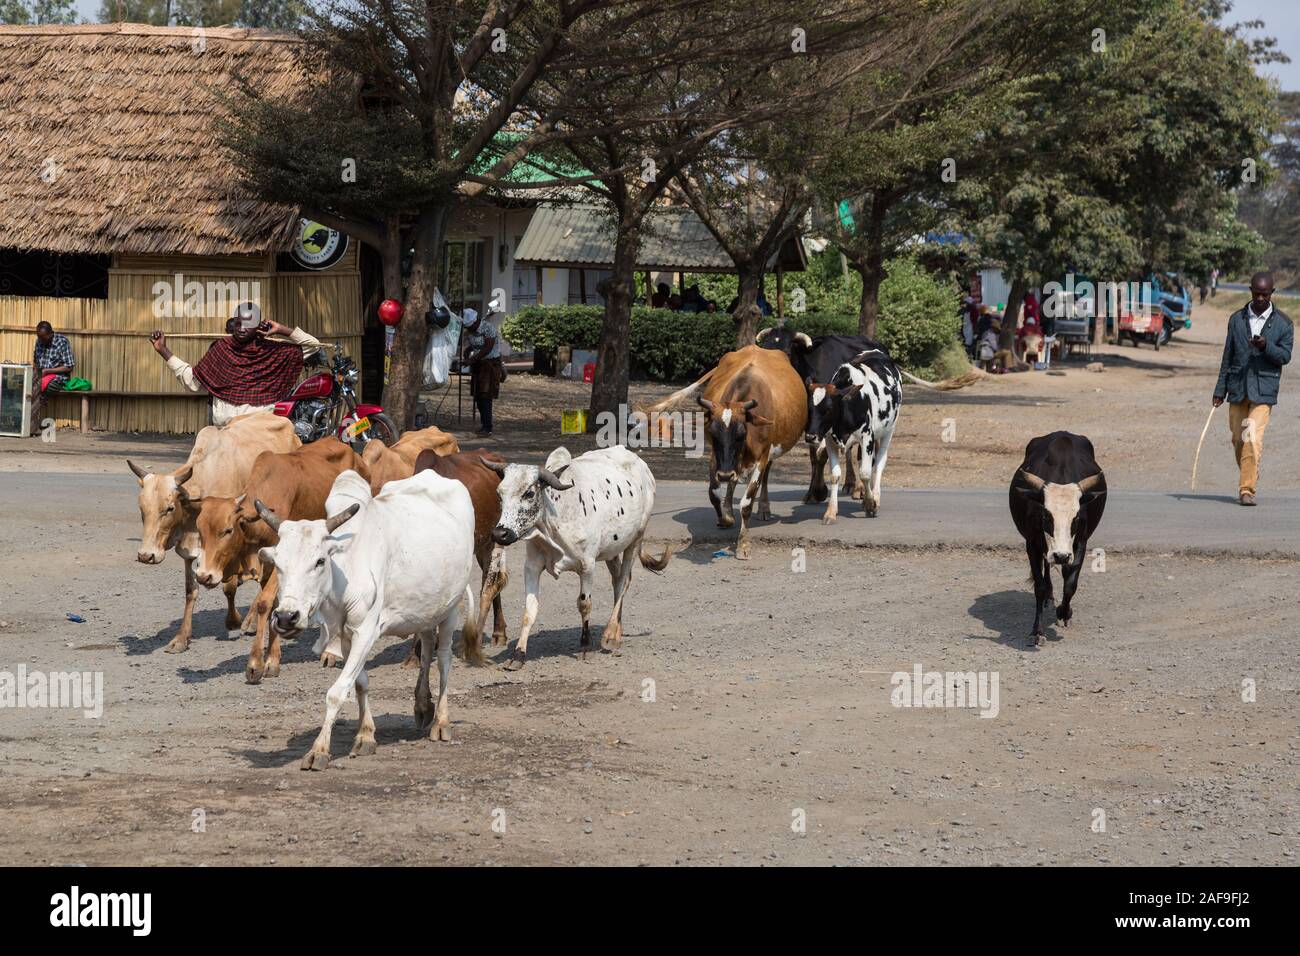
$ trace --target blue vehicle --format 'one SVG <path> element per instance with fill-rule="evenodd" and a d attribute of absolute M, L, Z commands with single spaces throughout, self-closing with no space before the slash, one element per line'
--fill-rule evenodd
<path fill-rule="evenodd" d="M 1161 344 L 1167 343 L 1174 331 L 1191 328 L 1192 299 L 1187 289 L 1178 273 L 1154 273 L 1146 277 L 1155 299 L 1153 304 L 1158 305 L 1164 317 L 1164 327 L 1162 335 Z"/>

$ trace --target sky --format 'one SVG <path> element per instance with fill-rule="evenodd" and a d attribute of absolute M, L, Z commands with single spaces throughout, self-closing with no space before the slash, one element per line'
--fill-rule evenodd
<path fill-rule="evenodd" d="M 1235 0 L 1232 11 L 1227 18 L 1227 22 L 1242 22 L 1252 20 L 1264 20 L 1265 28 L 1259 33 L 1276 37 L 1280 49 L 1291 57 L 1293 62 L 1286 64 L 1271 64 L 1262 68 L 1260 72 L 1279 80 L 1283 90 L 1300 91 L 1300 11 L 1295 0 Z"/>
<path fill-rule="evenodd" d="M 1300 11 L 1297 7 L 1297 0 L 1234 0 L 1233 9 L 1228 18 L 1227 22 L 1239 22 L 1259 19 L 1265 22 L 1264 34 L 1277 37 L 1281 49 L 1293 58 L 1293 62 L 1288 64 L 1273 64 L 1260 71 L 1279 80 L 1283 90 L 1300 91 Z M 76 8 L 80 16 L 91 21 L 96 20 L 101 0 L 76 0 Z"/>

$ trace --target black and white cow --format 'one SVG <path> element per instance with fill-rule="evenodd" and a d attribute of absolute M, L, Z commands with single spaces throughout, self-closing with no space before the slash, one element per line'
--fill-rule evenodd
<path fill-rule="evenodd" d="M 896 365 L 884 350 L 870 350 L 861 353 L 838 367 L 825 383 L 806 379 L 811 411 L 805 440 L 823 449 L 831 465 L 830 500 L 822 522 L 830 524 L 838 517 L 838 492 L 844 477 L 842 462 L 858 454 L 858 473 L 864 485 L 863 494 L 864 511 L 869 518 L 877 515 L 881 494 L 881 480 L 901 405 L 901 377 Z"/>
<path fill-rule="evenodd" d="M 877 351 L 889 356 L 883 345 L 863 336 L 829 335 L 813 337 L 781 327 L 761 329 L 754 342 L 764 348 L 785 352 L 802 381 L 828 382 L 840 366 L 866 351 Z M 804 498 L 805 503 L 825 501 L 829 493 L 824 474 L 827 461 L 827 449 L 819 440 L 809 442 L 810 468 L 810 483 Z M 846 484 L 852 486 L 855 498 L 862 493 L 861 479 L 856 474 L 856 464 L 851 458 L 848 462 Z M 810 394 L 808 411 L 810 419 L 813 413 Z"/>
<path fill-rule="evenodd" d="M 1024 461 L 1013 477 L 1008 496 L 1014 523 L 1024 539 L 1034 581 L 1036 606 L 1031 643 L 1041 643 L 1044 633 L 1041 617 L 1048 601 L 1054 600 L 1050 571 L 1052 564 L 1062 568 L 1063 596 L 1055 617 L 1062 627 L 1069 625 L 1072 616 L 1071 601 L 1075 593 L 1089 539 L 1098 526 L 1105 506 L 1107 489 L 1105 477 L 1095 459 L 1093 446 L 1088 438 L 1062 430 L 1032 439 L 1026 448 Z"/>

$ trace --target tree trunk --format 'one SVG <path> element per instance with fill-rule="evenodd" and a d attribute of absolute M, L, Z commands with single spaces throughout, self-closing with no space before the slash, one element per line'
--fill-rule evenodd
<path fill-rule="evenodd" d="M 384 234 L 384 246 L 379 250 L 381 256 L 383 288 L 384 297 L 402 301 L 404 297 L 404 290 L 401 271 L 402 246 L 399 215 L 388 216 Z"/>
<path fill-rule="evenodd" d="M 738 281 L 738 302 L 732 317 L 737 326 L 736 345 L 738 349 L 754 344 L 754 340 L 758 330 L 758 322 L 761 314 L 757 302 L 763 287 L 763 270 L 752 262 L 737 263 Z"/>
<path fill-rule="evenodd" d="M 880 285 L 883 279 L 883 271 L 878 263 L 875 268 L 868 266 L 856 268 L 862 279 L 862 290 L 860 299 L 859 322 L 859 334 L 873 341 L 877 340 Z"/>
<path fill-rule="evenodd" d="M 1014 351 L 1015 338 L 1021 307 L 1026 289 L 1027 283 L 1023 277 L 1014 277 L 1009 292 L 1003 319 L 1001 332 L 999 338 L 999 348 Z"/>
<path fill-rule="evenodd" d="M 884 219 L 890 205 L 885 196 L 878 192 L 873 194 L 865 237 L 865 254 L 856 264 L 863 282 L 859 314 L 859 333 L 872 341 L 877 339 L 879 304 L 879 290 L 885 276 L 883 242 Z"/>
<path fill-rule="evenodd" d="M 449 207 L 436 206 L 422 211 L 417 225 L 413 263 L 406 289 L 404 315 L 394 342 L 390 378 L 383 395 L 383 407 L 399 430 L 403 432 L 413 427 L 418 396 L 423 384 L 423 362 L 428 333 L 425 317 L 437 277 Z M 385 283 L 389 282 L 389 265 L 385 262 Z"/>
<path fill-rule="evenodd" d="M 589 411 L 588 430 L 593 431 L 599 427 L 597 417 L 606 412 L 617 416 L 622 405 L 625 413 L 628 404 L 630 319 L 635 291 L 635 261 L 639 243 L 639 229 L 620 227 L 615 242 L 612 274 L 605 284 L 605 305 Z"/>

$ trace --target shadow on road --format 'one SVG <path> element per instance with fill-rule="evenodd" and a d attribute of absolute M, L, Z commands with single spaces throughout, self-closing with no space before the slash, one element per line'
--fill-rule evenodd
<path fill-rule="evenodd" d="M 1240 506 L 1237 498 L 1229 495 L 1200 494 L 1188 493 L 1170 493 L 1166 496 L 1179 501 L 1206 501 L 1230 504 L 1236 506 Z"/>
<path fill-rule="evenodd" d="M 146 655 L 161 651 L 175 636 L 180 627 L 181 619 L 177 618 L 157 631 L 152 637 L 143 637 L 133 634 L 126 634 L 119 638 L 120 643 L 128 656 Z M 203 640 L 231 641 L 240 639 L 238 632 L 227 632 L 225 628 L 225 610 L 196 611 L 192 616 L 193 642 Z"/>
<path fill-rule="evenodd" d="M 244 652 L 208 668 L 196 668 L 181 666 L 177 668 L 177 673 L 184 684 L 203 683 L 213 679 L 234 674 L 243 675 L 248 661 L 247 648 Z M 281 642 L 281 666 L 285 667 L 308 663 L 319 668 L 318 655 L 313 652 L 316 635 L 315 630 L 305 632 L 301 636 Z M 276 678 L 264 678 L 263 683 L 274 682 Z"/>
<path fill-rule="evenodd" d="M 324 714 L 324 702 L 322 693 L 320 712 L 315 718 L 319 721 L 308 729 L 291 736 L 282 748 L 266 751 L 249 748 L 228 751 L 244 759 L 251 766 L 264 769 L 297 766 L 316 740 Z M 377 746 L 382 748 L 402 740 L 421 740 L 425 736 L 417 731 L 413 714 L 375 714 Z M 359 721 L 355 714 L 347 717 L 340 715 L 333 726 L 331 738 L 331 761 L 348 757 L 353 746 Z M 452 735 L 455 740 L 457 720 L 452 719 Z"/>
<path fill-rule="evenodd" d="M 1008 590 L 978 596 L 968 610 L 968 614 L 980 621 L 987 630 L 997 632 L 993 634 L 970 634 L 970 638 L 988 640 L 1019 649 L 1034 649 L 1029 634 L 1032 628 L 1034 612 L 1034 600 L 1032 587 L 1028 590 Z M 1051 624 L 1044 621 L 1047 641 L 1052 642 L 1063 639 Z M 1044 616 L 1054 612 L 1048 610 Z"/>

